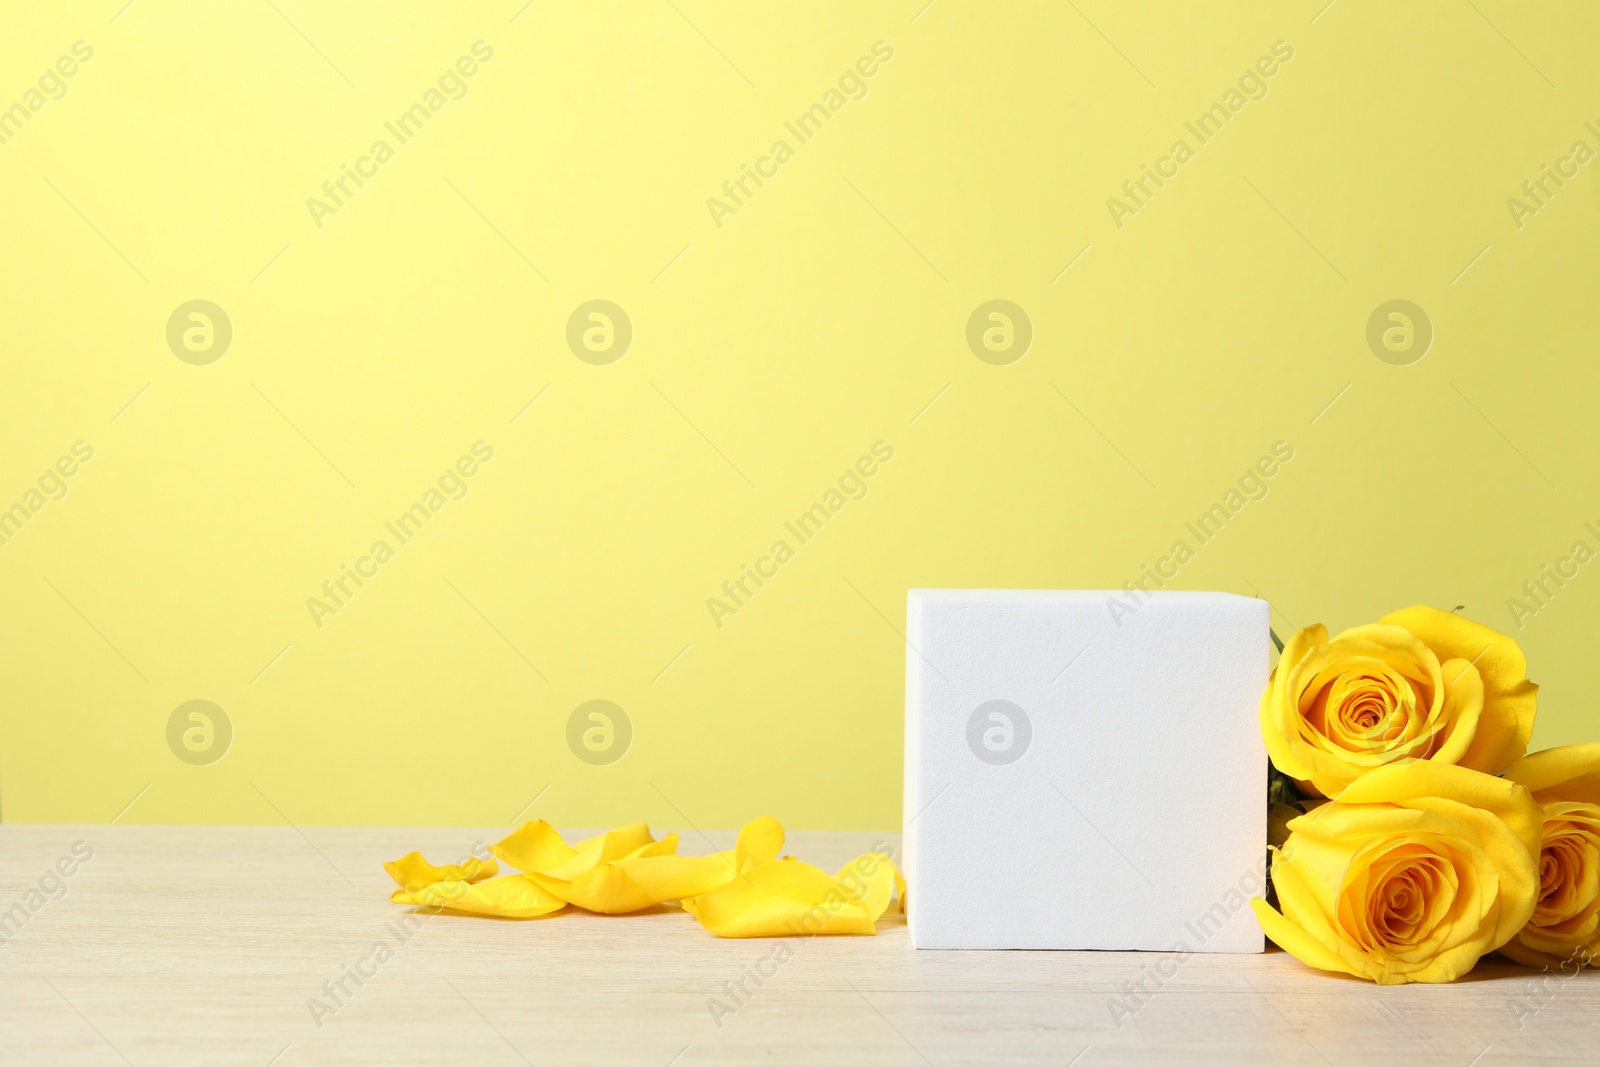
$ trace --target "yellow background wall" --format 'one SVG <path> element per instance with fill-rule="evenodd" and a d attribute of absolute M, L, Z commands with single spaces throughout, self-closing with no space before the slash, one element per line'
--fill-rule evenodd
<path fill-rule="evenodd" d="M 1587 565 L 1518 630 L 1506 602 L 1580 540 L 1600 549 L 1593 316 L 1600 167 L 1588 162 L 1536 212 L 1516 218 L 1506 202 L 1600 128 L 1597 17 L 1585 4 L 1338 3 L 1197 5 L 833 3 L 785 9 L 699 0 L 429 4 L 107 2 L 8 6 L 0 46 L 0 108 L 19 103 L 79 40 L 94 53 L 0 145 L 0 508 L 20 502 L 79 440 L 94 453 L 0 548 L 0 800 L 10 821 L 506 823 L 524 812 L 563 824 L 733 825 L 766 812 L 798 827 L 879 828 L 898 824 L 905 590 L 912 586 L 1119 587 L 1186 538 L 1196 552 L 1171 585 L 1265 595 L 1280 632 L 1321 619 L 1337 629 L 1417 601 L 1453 607 L 1519 636 L 1543 689 L 1536 747 L 1596 737 L 1592 669 L 1600 580 Z M 568 750 L 568 717 L 593 698 L 623 707 L 634 731 L 624 759 L 596 767 Z M 1421 306 L 1435 334 L 1421 361 L 1391 366 L 1368 348 L 1368 317 L 1396 298 Z M 967 346 L 968 316 L 992 298 L 1024 308 L 1034 339 L 1021 360 L 993 366 Z M 621 360 L 592 366 L 567 346 L 568 317 L 593 298 L 624 308 L 634 335 Z M 234 734 L 224 759 L 191 766 L 167 744 L 173 709 L 197 698 L 222 707 Z M 234 334 L 221 360 L 193 366 L 168 347 L 168 317 L 197 298 L 223 308 Z M 1184 531 L 1281 440 L 1294 455 L 1207 545 Z M 784 530 L 881 440 L 894 455 L 804 546 Z M 481 441 L 494 453 L 408 544 L 384 530 Z M 1185 129 L 1278 42 L 1293 53 L 1207 144 Z M 881 40 L 893 52 L 806 144 L 785 130 Z M 481 40 L 493 53 L 405 144 L 385 130 Z M 782 538 L 795 555 L 719 628 L 706 602 Z M 319 626 L 306 602 L 382 538 L 395 556 Z M 394 154 L 331 215 L 306 204 L 382 138 Z M 794 154 L 731 215 L 706 206 L 782 138 Z M 1107 205 L 1182 138 L 1194 154 L 1130 215 Z"/>

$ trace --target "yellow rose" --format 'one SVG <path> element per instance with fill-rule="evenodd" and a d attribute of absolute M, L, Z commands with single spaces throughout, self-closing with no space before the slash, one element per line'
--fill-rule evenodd
<path fill-rule="evenodd" d="M 1323 970 L 1343 972 L 1384 984 L 1450 981 L 1470 971 L 1481 956 L 1503 946 L 1521 930 L 1534 909 L 1539 887 L 1537 861 L 1543 811 L 1523 786 L 1459 767 L 1424 760 L 1375 769 L 1350 786 L 1343 796 L 1289 822 L 1290 838 L 1273 856 L 1272 875 L 1281 913 L 1258 898 L 1251 903 L 1268 937 L 1302 962 Z"/>
<path fill-rule="evenodd" d="M 1524 965 L 1558 967 L 1595 962 L 1600 953 L 1600 743 L 1553 748 L 1523 758 L 1508 771 L 1505 777 L 1528 788 L 1544 809 L 1545 817 L 1539 872 L 1540 882 L 1537 905 L 1529 922 L 1501 953 Z"/>
<path fill-rule="evenodd" d="M 1419 605 L 1385 616 L 1379 623 L 1351 628 L 1330 639 L 1323 624 L 1312 625 L 1293 635 L 1285 645 L 1260 705 L 1264 740 L 1274 765 L 1309 791 L 1332 798 L 1365 773 L 1391 763 L 1425 759 L 1500 775 L 1525 752 L 1535 716 L 1537 685 L 1527 680 L 1524 656 L 1514 639 L 1454 614 Z"/>

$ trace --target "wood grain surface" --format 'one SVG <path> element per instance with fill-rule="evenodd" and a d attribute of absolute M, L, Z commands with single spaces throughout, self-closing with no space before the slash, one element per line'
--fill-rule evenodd
<path fill-rule="evenodd" d="M 291 1067 L 316 1064 L 619 1064 L 684 1067 L 702 1064 L 1191 1064 L 1352 1065 L 1385 1062 L 1462 1067 L 1533 1063 L 1592 1064 L 1600 1060 L 1600 973 L 1564 979 L 1490 960 L 1457 985 L 1384 988 L 1310 971 L 1285 954 L 1192 956 L 1090 952 L 917 952 L 910 947 L 903 919 L 890 918 L 875 937 L 737 941 L 716 939 L 675 908 L 628 918 L 569 913 L 522 923 L 425 914 L 405 938 L 381 862 L 416 847 L 443 863 L 505 829 L 0 825 L 0 948 L 0 1060 L 6 1064 Z M 895 834 L 793 833 L 787 850 L 830 869 Z M 697 853 L 731 845 L 733 833 L 687 830 L 681 851 Z M 337 1002 L 324 989 L 354 968 L 371 974 Z M 337 1009 L 314 1019 L 313 998 Z M 1141 978 L 1149 995 L 1126 999 Z"/>

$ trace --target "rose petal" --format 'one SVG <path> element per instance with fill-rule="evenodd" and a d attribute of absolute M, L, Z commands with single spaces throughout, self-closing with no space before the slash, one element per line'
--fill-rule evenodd
<path fill-rule="evenodd" d="M 474 883 L 459 881 L 440 882 L 411 891 L 399 890 L 390 898 L 395 902 L 470 914 L 509 918 L 534 918 L 553 913 L 567 906 L 565 901 L 548 893 L 524 875 L 511 875 Z"/>
<path fill-rule="evenodd" d="M 1457 614 L 1419 605 L 1383 616 L 1382 622 L 1402 626 L 1418 637 L 1443 660 L 1462 658 L 1474 663 L 1484 682 L 1484 709 L 1473 741 L 1460 761 L 1461 765 L 1493 774 L 1500 774 L 1526 752 L 1536 712 L 1538 686 L 1526 678 L 1526 660 L 1515 639 Z"/>
<path fill-rule="evenodd" d="M 498 874 L 498 865 L 493 857 L 482 861 L 475 857 L 469 857 L 461 863 L 444 866 L 430 864 L 419 852 L 413 851 L 398 859 L 384 863 L 384 869 L 400 887 L 421 887 L 444 881 L 477 882 Z"/>

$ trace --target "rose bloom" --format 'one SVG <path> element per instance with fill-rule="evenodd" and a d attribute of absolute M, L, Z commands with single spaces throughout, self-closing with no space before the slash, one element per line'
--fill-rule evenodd
<path fill-rule="evenodd" d="M 1281 913 L 1258 898 L 1251 903 L 1267 936 L 1309 966 L 1391 984 L 1450 981 L 1470 971 L 1480 957 L 1510 942 L 1533 913 L 1539 889 L 1537 860 L 1543 812 L 1525 787 L 1449 764 L 1415 761 L 1372 770 L 1349 787 L 1340 800 L 1327 802 L 1289 822 L 1290 837 L 1273 856 L 1272 875 Z"/>
<path fill-rule="evenodd" d="M 1421 758 L 1500 775 L 1525 752 L 1535 716 L 1537 685 L 1527 680 L 1524 656 L 1514 639 L 1452 613 L 1418 605 L 1386 616 L 1378 623 L 1351 628 L 1330 639 L 1323 624 L 1312 625 L 1289 637 L 1260 705 L 1263 734 L 1273 764 L 1308 791 L 1333 798 L 1362 775 L 1391 763 Z"/>
<path fill-rule="evenodd" d="M 1539 873 L 1539 895 L 1533 916 L 1516 938 L 1501 949 L 1503 954 L 1524 965 L 1558 967 L 1594 963 L 1600 954 L 1600 744 L 1592 743 L 1550 749 L 1524 757 L 1507 772 L 1506 778 L 1529 788 L 1545 814 Z"/>

